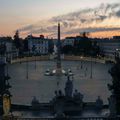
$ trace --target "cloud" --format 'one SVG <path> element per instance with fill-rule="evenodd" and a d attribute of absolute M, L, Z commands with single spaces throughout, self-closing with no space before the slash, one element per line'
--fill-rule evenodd
<path fill-rule="evenodd" d="M 119 30 L 120 28 L 120 3 L 116 3 L 114 4 L 102 4 L 98 7 L 91 9 L 86 9 L 78 11 L 64 15 L 53 17 L 50 19 L 46 20 L 42 20 L 37 23 L 30 25 L 28 25 L 20 29 L 21 32 L 24 32 L 36 34 L 41 34 L 48 33 L 46 34 L 56 33 L 57 29 L 57 23 L 60 22 L 61 24 L 62 33 L 70 35 L 71 34 L 77 34 L 84 31 L 89 32 L 107 31 L 110 30 L 110 31 L 115 30 Z"/>
<path fill-rule="evenodd" d="M 120 10 L 116 12 L 116 16 L 120 17 Z"/>
<path fill-rule="evenodd" d="M 20 29 L 18 30 L 20 31 L 28 31 L 32 29 L 34 29 L 34 25 L 28 25 Z"/>

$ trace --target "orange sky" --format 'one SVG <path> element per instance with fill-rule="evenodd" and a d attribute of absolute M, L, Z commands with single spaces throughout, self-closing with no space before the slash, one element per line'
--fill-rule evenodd
<path fill-rule="evenodd" d="M 115 30 L 111 31 L 107 31 L 93 32 L 94 33 L 91 32 L 89 36 L 90 37 L 105 38 L 110 38 L 114 36 L 120 36 L 120 30 Z M 5 25 L 9 27 L 4 28 L 6 27 L 2 26 L 0 28 L 0 36 L 12 36 L 13 37 L 15 33 L 15 30 L 17 30 L 17 25 L 16 27 L 14 26 L 12 25 L 14 24 L 7 24 Z M 53 37 L 52 33 L 47 33 L 49 34 L 43 33 L 45 37 L 53 38 L 51 37 L 56 38 L 57 38 L 57 34 L 56 33 Z M 61 38 L 63 38 L 71 36 L 75 36 L 79 35 L 79 33 L 77 34 L 73 34 L 67 35 L 61 34 Z M 22 34 L 20 31 L 20 37 L 21 37 L 25 38 L 28 34 L 26 32 L 22 32 Z M 32 34 L 35 36 L 39 36 L 41 34 Z M 14 31 L 11 31 L 12 28 Z"/>
<path fill-rule="evenodd" d="M 120 36 L 120 30 L 118 31 L 108 31 L 98 32 L 90 33 L 91 38 L 92 37 L 94 37 L 103 38 L 101 37 L 106 38 L 110 38 L 114 36 Z"/>
<path fill-rule="evenodd" d="M 102 32 L 98 32 L 90 33 L 89 37 L 96 38 L 112 38 L 114 36 L 120 36 L 120 31 L 110 31 L 104 32 L 106 31 Z M 69 35 L 61 35 L 61 39 L 64 39 L 66 37 L 73 36 L 74 37 L 80 35 L 78 34 L 70 34 L 72 35 L 67 36 Z M 54 36 L 54 37 L 47 35 L 49 34 L 44 34 L 45 37 L 52 38 L 57 38 L 57 35 Z M 33 34 L 33 36 L 39 36 L 39 34 Z M 23 36 L 26 37 L 26 36 L 27 35 Z"/>
<path fill-rule="evenodd" d="M 57 29 L 52 33 L 52 29 L 47 29 L 48 28 L 52 28 L 52 24 L 57 24 L 58 21 L 57 21 L 53 19 L 53 21 L 49 21 L 52 20 L 49 18 L 55 18 L 53 17 L 54 15 L 57 19 L 60 18 L 64 24 L 65 21 L 69 25 L 68 26 L 72 25 L 72 27 L 65 27 L 60 31 L 62 31 L 61 36 L 63 38 L 67 36 L 74 36 L 79 35 L 79 30 L 80 29 L 86 30 L 90 28 L 91 30 L 96 31 L 100 28 L 120 28 L 120 18 L 119 14 L 120 4 L 118 7 L 115 3 L 120 1 L 116 0 L 99 0 L 101 1 L 94 0 L 88 1 L 90 0 L 76 0 L 76 2 L 73 0 L 69 0 L 69 4 L 68 5 L 68 1 L 62 0 L 61 1 L 57 0 L 36 0 L 36 2 L 33 0 L 8 0 L 7 2 L 4 0 L 0 0 L 0 36 L 14 36 L 16 30 L 19 29 L 26 27 L 26 26 L 33 25 L 33 28 L 25 31 L 20 32 L 20 37 L 26 37 L 31 31 L 35 32 L 34 31 L 38 30 L 37 33 L 39 33 L 39 34 L 35 34 L 33 35 L 40 36 L 38 35 L 41 34 L 45 34 L 45 36 L 51 37 L 55 37 L 56 39 L 57 35 Z M 100 30 L 98 30 L 103 32 L 98 32 L 90 33 L 91 38 L 92 37 L 111 37 L 115 35 L 120 35 L 120 31 L 118 30 L 105 31 Z M 48 30 L 47 33 L 41 32 L 39 32 L 40 27 L 41 28 L 45 28 L 45 31 Z M 108 9 L 107 3 L 112 7 L 106 11 L 108 12 L 105 13 L 107 7 Z M 92 8 L 94 10 L 90 12 L 89 11 L 85 12 L 88 8 Z M 48 20 L 45 24 L 45 25 L 39 21 L 44 21 L 44 19 Z M 65 35 L 64 33 L 70 32 L 71 29 L 71 33 L 73 34 L 67 34 Z M 78 29 L 75 33 L 72 33 L 72 32 L 77 29 Z M 49 35 L 54 33 L 56 35 L 52 36 Z M 104 4 L 100 5 L 102 3 L 106 3 L 104 6 Z M 71 15 L 73 14 L 75 10 L 75 14 Z M 81 22 L 81 21 L 85 21 L 86 22 Z M 116 9 L 114 6 L 116 5 Z M 105 19 L 101 19 L 104 18 L 105 16 Z M 79 11 L 79 15 L 78 12 L 78 10 Z"/>

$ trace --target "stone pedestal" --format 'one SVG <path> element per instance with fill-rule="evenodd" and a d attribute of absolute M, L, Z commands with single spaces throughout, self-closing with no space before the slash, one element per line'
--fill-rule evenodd
<path fill-rule="evenodd" d="M 56 70 L 56 74 L 57 76 L 62 75 L 62 69 L 61 68 L 57 68 Z"/>

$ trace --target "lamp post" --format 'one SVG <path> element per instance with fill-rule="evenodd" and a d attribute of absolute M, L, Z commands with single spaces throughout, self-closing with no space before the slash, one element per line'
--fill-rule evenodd
<path fill-rule="evenodd" d="M 91 72 L 90 77 L 92 80 L 93 75 L 92 77 L 92 54 L 91 57 Z"/>
<path fill-rule="evenodd" d="M 80 57 L 81 61 L 81 70 L 83 67 L 83 63 L 82 62 L 83 56 Z"/>
<path fill-rule="evenodd" d="M 92 59 L 93 52 L 92 48 L 94 44 L 92 41 L 91 52 L 90 50 L 91 54 L 91 65 L 90 76 L 91 80 L 93 77 L 93 72 Z"/>
<path fill-rule="evenodd" d="M 33 45 L 32 50 L 33 53 L 35 58 L 35 71 L 36 69 L 36 53 L 37 53 L 36 49 L 37 49 L 35 45 Z"/>
<path fill-rule="evenodd" d="M 28 60 L 29 54 L 29 50 L 27 51 L 26 64 L 26 79 L 28 79 L 28 73 L 29 75 L 28 66 Z"/>
<path fill-rule="evenodd" d="M 120 55 L 120 49 L 117 48 L 115 54 L 115 56 L 119 57 Z"/>
<path fill-rule="evenodd" d="M 37 66 L 36 63 L 36 54 L 35 56 L 35 71 Z"/>

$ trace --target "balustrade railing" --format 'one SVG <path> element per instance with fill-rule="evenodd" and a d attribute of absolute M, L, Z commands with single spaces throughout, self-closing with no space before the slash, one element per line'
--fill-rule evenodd
<path fill-rule="evenodd" d="M 16 118 L 11 117 L 13 118 L 3 119 L 4 120 L 120 120 L 120 117 L 72 117 L 60 118 L 46 117 L 42 118 L 44 117 L 40 118 L 26 118 L 14 117 Z"/>

